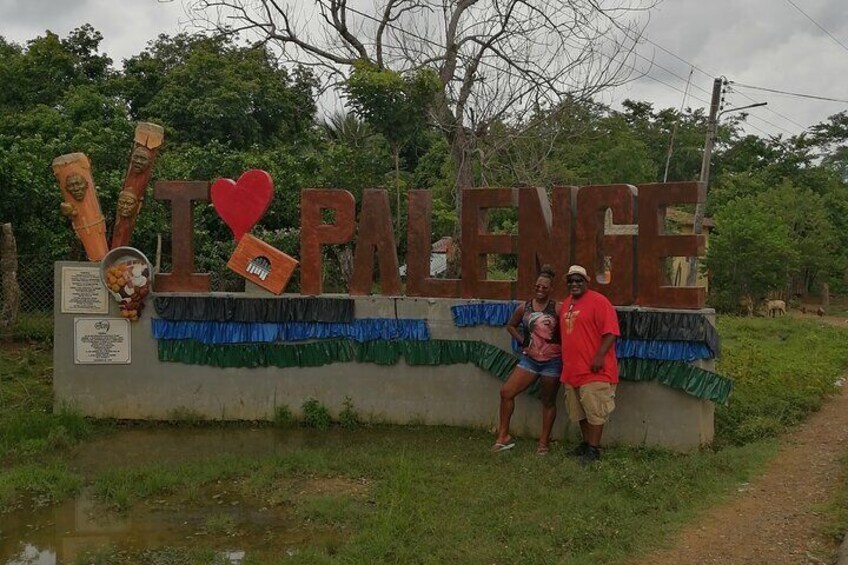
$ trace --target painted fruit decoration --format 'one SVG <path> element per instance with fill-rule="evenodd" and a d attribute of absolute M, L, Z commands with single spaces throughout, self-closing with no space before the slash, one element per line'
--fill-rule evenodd
<path fill-rule="evenodd" d="M 112 295 L 119 303 L 121 317 L 134 321 L 138 320 L 144 307 L 145 300 L 152 287 L 152 268 L 146 257 L 136 249 L 128 247 L 120 247 L 109 252 L 101 264 L 101 277 L 104 284 Z"/>

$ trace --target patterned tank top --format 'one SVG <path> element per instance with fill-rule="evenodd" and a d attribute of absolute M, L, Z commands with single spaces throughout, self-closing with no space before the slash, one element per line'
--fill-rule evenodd
<path fill-rule="evenodd" d="M 542 311 L 533 311 L 533 300 L 525 302 L 524 313 L 522 320 L 525 336 L 523 352 L 536 361 L 548 361 L 561 356 L 561 341 L 558 316 L 556 312 L 556 302 L 551 299 Z"/>

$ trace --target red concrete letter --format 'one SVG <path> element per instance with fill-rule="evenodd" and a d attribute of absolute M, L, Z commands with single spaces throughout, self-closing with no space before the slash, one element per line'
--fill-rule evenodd
<path fill-rule="evenodd" d="M 615 305 L 629 305 L 635 301 L 635 273 L 634 269 L 635 237 L 630 234 L 604 234 L 606 209 L 611 209 L 613 222 L 619 224 L 634 224 L 634 207 L 637 191 L 633 185 L 619 184 L 616 185 L 599 185 L 580 187 L 577 196 L 577 208 L 579 212 L 576 229 L 576 236 L 579 243 L 576 247 L 575 262 L 585 267 L 590 277 L 590 287 L 601 292 Z M 605 255 L 611 257 L 610 281 L 606 280 L 603 268 Z"/>
<path fill-rule="evenodd" d="M 363 194 L 358 233 L 356 242 L 353 271 L 350 286 L 350 295 L 370 295 L 373 282 L 374 256 L 376 252 L 378 262 L 381 294 L 400 296 L 401 289 L 397 251 L 393 230 L 388 194 L 385 190 L 366 189 Z"/>
<path fill-rule="evenodd" d="M 209 292 L 210 281 L 209 274 L 194 273 L 193 232 L 193 212 L 192 201 L 209 201 L 209 183 L 202 181 L 158 181 L 154 187 L 154 198 L 158 200 L 171 200 L 172 248 L 172 273 L 159 273 L 154 279 L 154 287 L 156 292 Z"/>
<path fill-rule="evenodd" d="M 301 294 L 317 295 L 322 293 L 323 287 L 321 245 L 346 243 L 353 238 L 355 227 L 355 199 L 349 191 L 335 189 L 306 189 L 301 192 Z M 322 212 L 326 209 L 333 210 L 335 214 L 334 223 L 328 224 L 323 222 Z"/>
<path fill-rule="evenodd" d="M 492 234 L 486 232 L 485 211 L 492 208 L 510 208 L 517 205 L 518 190 L 511 188 L 476 188 L 463 190 L 462 221 L 462 245 L 461 250 L 462 274 L 461 293 L 463 298 L 511 299 L 514 295 L 515 281 L 489 281 L 484 278 L 487 274 L 487 254 L 517 254 L 517 237 L 509 234 Z"/>
<path fill-rule="evenodd" d="M 432 193 L 428 190 L 409 190 L 408 196 L 407 278 L 406 295 L 411 296 L 420 296 L 454 298 L 459 297 L 460 279 L 436 279 L 430 277 L 430 265 L 432 230 L 431 226 L 432 208 Z"/>
<path fill-rule="evenodd" d="M 705 184 L 697 182 L 638 185 L 639 224 L 637 304 L 644 306 L 691 309 L 703 308 L 705 303 L 705 289 L 701 287 L 677 287 L 663 286 L 662 259 L 666 257 L 677 257 L 702 256 L 705 252 L 707 238 L 703 235 L 663 235 L 660 230 L 663 226 L 662 211 L 670 204 L 696 203 L 705 201 Z"/>
<path fill-rule="evenodd" d="M 572 214 L 571 197 L 573 187 L 557 186 L 552 188 L 553 196 L 553 211 L 543 188 L 519 188 L 519 231 L 518 276 L 517 292 L 519 298 L 532 296 L 541 265 L 550 264 L 557 274 L 557 280 L 553 281 L 552 294 L 554 298 L 564 297 L 567 293 L 567 289 L 560 279 L 570 264 Z"/>

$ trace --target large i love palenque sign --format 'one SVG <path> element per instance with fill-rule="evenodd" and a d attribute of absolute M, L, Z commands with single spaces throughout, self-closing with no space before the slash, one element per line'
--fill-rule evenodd
<path fill-rule="evenodd" d="M 410 190 L 408 199 L 406 295 L 448 298 L 512 299 L 530 294 L 540 265 L 546 262 L 562 273 L 572 262 L 584 265 L 590 273 L 593 287 L 607 295 L 614 304 L 674 308 L 699 309 L 705 305 L 705 288 L 664 286 L 664 258 L 703 256 L 706 244 L 705 235 L 664 234 L 663 212 L 668 205 L 701 203 L 706 197 L 703 183 L 686 182 L 638 185 L 555 186 L 549 193 L 539 188 L 480 188 L 462 190 L 461 279 L 439 279 L 430 277 L 432 194 L 425 190 Z M 266 212 L 274 195 L 273 180 L 266 171 L 248 170 L 236 181 L 158 181 L 154 187 L 154 198 L 172 202 L 172 271 L 155 278 L 156 292 L 209 292 L 209 275 L 194 272 L 193 231 L 193 202 L 210 200 L 239 243 L 227 267 L 274 294 L 281 294 L 299 263 L 301 268 L 301 292 L 310 296 L 323 293 L 321 246 L 347 244 L 355 239 L 354 266 L 349 289 L 350 295 L 369 295 L 374 287 L 375 260 L 379 266 L 379 293 L 395 297 L 403 292 L 388 192 L 377 189 L 364 190 L 358 221 L 354 196 L 349 191 L 333 189 L 306 189 L 301 192 L 301 253 L 299 262 L 248 233 Z M 52 163 L 64 200 L 60 210 L 69 218 L 91 261 L 101 261 L 108 251 L 105 222 L 91 178 L 90 163 L 83 153 L 60 156 Z M 128 245 L 162 137 L 162 128 L 154 124 L 139 124 L 114 224 L 112 248 Z M 488 232 L 486 211 L 499 208 L 518 208 L 518 234 L 497 234 Z M 487 280 L 488 255 L 518 255 L 517 281 Z M 604 216 L 609 209 L 616 225 L 637 225 L 637 233 L 605 233 Z M 566 288 L 555 286 L 554 297 L 564 296 Z"/>
<path fill-rule="evenodd" d="M 305 189 L 300 192 L 300 255 L 294 259 L 251 233 L 276 195 L 270 174 L 252 169 L 234 180 L 156 182 L 153 196 L 171 205 L 171 272 L 158 274 L 141 251 L 129 246 L 154 163 L 163 141 L 162 127 L 139 123 L 112 223 L 111 246 L 87 156 L 81 153 L 60 156 L 52 163 L 62 197 L 60 209 L 81 241 L 90 262 L 98 262 L 101 280 L 119 303 L 110 307 L 112 314 L 67 312 L 57 305 L 56 336 L 74 336 L 54 341 L 56 401 L 72 403 L 90 417 L 167 418 L 173 410 L 189 408 L 209 419 L 269 419 L 279 404 L 297 406 L 314 397 L 340 412 L 348 396 L 364 414 L 387 421 L 482 426 L 492 425 L 492 399 L 517 362 L 502 327 L 515 312 L 515 300 L 532 296 L 540 265 L 547 263 L 563 274 L 573 262 L 587 267 L 593 285 L 617 305 L 622 335 L 615 348 L 620 361 L 622 407 L 608 432 L 613 441 L 691 449 L 709 442 L 713 436 L 713 403 L 727 402 L 733 382 L 711 371 L 720 344 L 702 288 L 667 287 L 666 259 L 703 255 L 706 236 L 665 233 L 664 211 L 667 206 L 704 202 L 704 184 L 684 183 L 538 188 L 480 188 L 463 190 L 461 203 L 460 277 L 452 279 L 430 277 L 432 193 L 414 189 L 407 193 L 406 278 L 402 281 L 388 192 L 377 189 L 364 190 L 359 203 L 350 192 L 334 189 Z M 195 272 L 193 211 L 209 201 L 238 242 L 227 267 L 274 295 L 283 294 L 294 270 L 300 269 L 301 296 L 264 296 L 255 292 L 210 293 L 210 274 Z M 322 259 L 326 246 L 353 245 L 354 263 L 347 296 L 324 295 Z M 518 264 L 517 281 L 490 280 L 486 269 L 491 255 L 514 255 Z M 491 233 L 489 210 L 517 210 L 517 233 Z M 89 359 L 93 341 L 125 344 L 122 353 Z M 62 282 L 55 300 L 62 305 L 66 269 L 92 268 L 88 264 L 57 264 Z M 143 300 L 153 284 L 153 312 L 143 312 Z M 554 284 L 554 297 L 563 297 L 566 287 Z M 535 432 L 525 420 L 523 434 Z"/>
<path fill-rule="evenodd" d="M 510 299 L 530 294 L 540 265 L 547 262 L 563 273 L 570 263 L 580 263 L 588 268 L 594 287 L 606 294 L 614 304 L 693 309 L 704 307 L 705 288 L 663 286 L 663 258 L 703 256 L 706 244 L 705 235 L 664 234 L 663 211 L 669 205 L 703 203 L 706 190 L 701 182 L 638 185 L 618 184 L 552 188 L 550 200 L 545 190 L 537 188 L 491 188 L 465 189 L 462 194 L 461 279 L 438 279 L 429 277 L 432 195 L 427 190 L 411 190 L 408 194 L 408 239 L 406 295 L 453 298 Z M 374 281 L 374 261 L 378 261 L 380 294 L 399 295 L 402 287 L 388 196 L 386 190 L 365 189 L 357 225 L 355 197 L 348 191 L 333 189 L 308 189 L 301 191 L 301 293 L 314 296 L 323 293 L 321 246 L 344 244 L 355 240 L 354 268 L 349 291 L 351 295 L 371 295 Z M 212 185 L 212 200 L 240 243 L 229 266 L 249 279 L 263 282 L 276 271 L 290 274 L 297 262 L 250 235 L 249 230 L 259 220 L 270 202 L 270 177 L 263 172 L 248 172 L 238 181 Z M 181 182 L 159 181 L 154 188 L 154 198 L 172 201 L 172 272 L 159 274 L 155 289 L 160 292 L 209 292 L 209 275 L 194 272 L 192 202 L 210 200 L 210 183 L 202 181 Z M 515 254 L 518 258 L 518 281 L 496 281 L 486 279 L 486 257 L 499 254 Z M 488 209 L 518 207 L 518 235 L 488 233 L 484 219 Z M 638 225 L 638 234 L 604 234 L 604 213 L 610 208 L 614 223 Z M 610 277 L 607 283 L 598 282 L 599 258 L 611 257 Z M 324 221 L 327 210 L 333 221 Z"/>

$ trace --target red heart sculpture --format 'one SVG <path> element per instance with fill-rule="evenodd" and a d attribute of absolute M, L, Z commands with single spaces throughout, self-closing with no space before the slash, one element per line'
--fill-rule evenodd
<path fill-rule="evenodd" d="M 236 182 L 230 179 L 217 179 L 211 187 L 210 195 L 214 207 L 217 213 L 233 232 L 235 240 L 239 241 L 262 217 L 270 205 L 273 195 L 273 182 L 271 177 L 266 171 L 254 169 L 242 174 Z"/>

